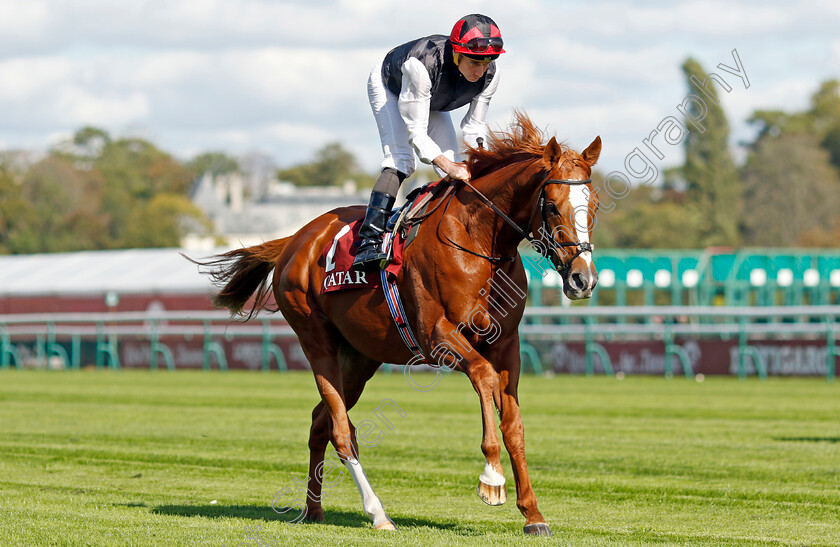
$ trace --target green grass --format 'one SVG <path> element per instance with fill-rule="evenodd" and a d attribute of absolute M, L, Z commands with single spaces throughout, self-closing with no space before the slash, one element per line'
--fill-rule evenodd
<path fill-rule="evenodd" d="M 481 427 L 476 396 L 463 375 L 446 376 L 433 392 L 414 392 L 399 374 L 376 376 L 351 416 L 356 423 L 374 418 L 372 411 L 383 398 L 391 398 L 407 413 L 404 418 L 386 410 L 394 426 L 375 448 L 363 448 L 360 460 L 399 532 L 375 532 L 362 512 L 359 496 L 350 478 L 325 493 L 326 525 L 289 525 L 269 507 L 273 494 L 307 474 L 309 414 L 318 397 L 311 374 L 95 372 L 60 373 L 0 371 L 0 545 L 235 545 L 246 540 L 245 528 L 259 526 L 266 545 L 509 545 L 840 545 L 840 385 L 817 380 L 775 379 L 765 382 L 710 378 L 701 384 L 683 379 L 578 377 L 522 378 L 521 393 L 528 459 L 539 506 L 555 533 L 553 538 L 524 538 L 507 457 L 503 460 L 511 499 L 503 507 L 486 507 L 474 493 L 484 462 L 480 450 Z"/>

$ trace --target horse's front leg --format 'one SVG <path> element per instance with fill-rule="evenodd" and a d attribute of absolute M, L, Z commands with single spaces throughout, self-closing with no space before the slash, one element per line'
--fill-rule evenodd
<path fill-rule="evenodd" d="M 518 399 L 518 385 L 520 370 L 519 340 L 517 335 L 513 342 L 506 347 L 503 356 L 500 360 L 499 389 L 500 393 L 498 400 L 501 419 L 500 427 L 505 445 L 510 457 L 517 493 L 517 506 L 527 521 L 524 530 L 526 534 L 551 536 L 550 528 L 537 507 L 537 500 L 529 476 L 524 447 L 524 427 L 522 423 Z"/>
<path fill-rule="evenodd" d="M 507 499 L 506 484 L 500 459 L 501 446 L 496 431 L 496 424 L 494 414 L 494 401 L 497 397 L 499 392 L 499 378 L 488 361 L 480 358 L 469 364 L 468 375 L 479 397 L 481 409 L 483 432 L 481 448 L 486 460 L 484 471 L 479 478 L 478 495 L 486 503 L 493 506 L 504 504 Z"/>

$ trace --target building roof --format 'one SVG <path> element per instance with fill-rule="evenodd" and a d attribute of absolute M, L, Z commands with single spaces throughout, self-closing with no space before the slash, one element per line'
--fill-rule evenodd
<path fill-rule="evenodd" d="M 15 295 L 33 295 L 104 294 L 112 290 L 121 294 L 140 293 L 206 293 L 212 290 L 212 286 L 208 277 L 199 273 L 197 266 L 181 256 L 182 249 L 137 249 L 25 255 L 0 255 L 0 297 Z M 200 259 L 225 250 L 219 249 L 211 252 L 184 252 L 192 258 Z"/>

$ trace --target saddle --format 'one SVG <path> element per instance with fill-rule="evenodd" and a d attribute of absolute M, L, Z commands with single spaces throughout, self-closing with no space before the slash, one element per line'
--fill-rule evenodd
<path fill-rule="evenodd" d="M 385 272 L 392 278 L 399 274 L 403 261 L 403 251 L 414 240 L 419 226 L 433 211 L 427 211 L 429 205 L 436 196 L 440 195 L 444 197 L 454 190 L 454 184 L 447 180 L 442 179 L 422 186 L 409 194 L 406 204 L 393 212 L 387 223 L 383 245 L 388 257 Z M 336 236 L 324 249 L 320 261 L 325 271 L 325 277 L 321 292 L 332 292 L 346 289 L 378 287 L 381 283 L 380 276 L 371 272 L 356 271 L 352 267 L 353 258 L 359 245 L 358 233 L 363 219 L 359 218 L 342 228 Z"/>
<path fill-rule="evenodd" d="M 394 210 L 386 224 L 386 233 L 391 233 L 394 244 L 401 240 L 403 249 L 413 242 L 419 226 L 430 214 L 428 207 L 433 199 L 439 195 L 444 198 L 455 189 L 455 183 L 450 179 L 440 179 L 417 188 L 408 194 L 404 205 Z"/>

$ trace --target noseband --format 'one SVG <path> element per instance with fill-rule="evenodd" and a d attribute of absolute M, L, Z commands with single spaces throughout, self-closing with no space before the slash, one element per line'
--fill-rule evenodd
<path fill-rule="evenodd" d="M 549 228 L 547 207 L 546 186 L 554 184 L 573 186 L 591 184 L 591 178 L 580 180 L 558 179 L 548 178 L 548 172 L 546 172 L 544 180 L 540 184 L 540 195 L 532 210 L 527 226 L 531 226 L 538 207 L 540 209 L 542 221 L 541 230 L 550 241 L 549 258 L 556 270 L 565 277 L 573 261 L 583 253 L 594 251 L 594 246 L 588 242 L 558 242 L 552 237 Z M 475 192 L 477 196 L 503 220 L 513 228 L 522 238 L 527 240 L 539 248 L 540 240 L 524 230 L 502 211 L 488 198 L 470 183 L 466 181 L 461 181 Z M 566 266 L 561 259 L 557 251 L 557 247 L 573 247 L 577 250 Z M 473 252 L 458 245 L 460 249 L 474 255 L 482 257 L 493 262 L 502 261 L 512 261 L 516 257 L 490 257 Z"/>

